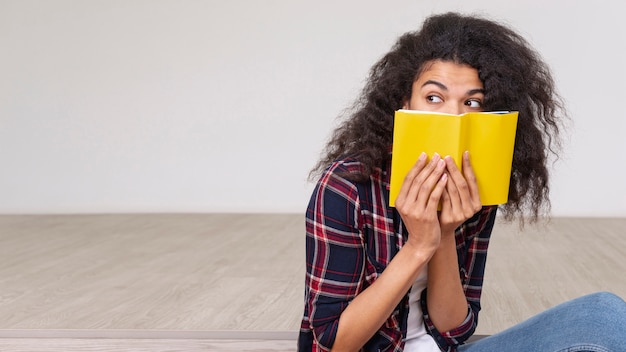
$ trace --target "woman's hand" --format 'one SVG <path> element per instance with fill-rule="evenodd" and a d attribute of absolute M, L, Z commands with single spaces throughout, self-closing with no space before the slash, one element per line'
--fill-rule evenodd
<path fill-rule="evenodd" d="M 441 237 L 441 230 L 437 211 L 440 200 L 445 190 L 448 177 L 445 172 L 446 164 L 439 155 L 435 154 L 429 163 L 426 154 L 422 153 L 413 167 L 406 176 L 402 185 L 395 203 L 396 208 L 400 215 L 409 234 L 407 244 L 412 245 L 422 250 L 434 251 L 438 248 Z"/>
<path fill-rule="evenodd" d="M 453 234 L 455 229 L 468 219 L 478 212 L 482 207 L 479 195 L 477 181 L 469 160 L 469 152 L 466 151 L 463 155 L 462 166 L 462 173 L 457 167 L 454 161 L 450 156 L 445 156 L 444 160 L 449 178 L 444 192 L 442 196 L 442 206 L 439 218 L 443 235 Z"/>
<path fill-rule="evenodd" d="M 422 154 L 406 176 L 395 203 L 396 208 L 400 215 L 409 234 L 407 242 L 390 261 L 384 270 L 371 285 L 358 294 L 343 311 L 340 316 L 332 351 L 359 351 L 385 322 L 406 294 L 420 273 L 434 256 L 441 243 L 441 232 L 437 210 L 439 202 L 444 191 L 448 177 L 445 173 L 446 163 L 436 154 L 429 163 L 426 154 Z M 458 266 L 455 279 L 458 281 Z M 463 312 L 467 312 L 466 304 Z"/>

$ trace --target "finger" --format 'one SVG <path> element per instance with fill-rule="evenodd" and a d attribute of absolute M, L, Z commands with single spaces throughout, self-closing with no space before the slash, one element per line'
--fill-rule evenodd
<path fill-rule="evenodd" d="M 438 166 L 441 161 L 440 155 L 435 154 L 429 163 L 419 171 L 416 175 L 412 175 L 412 179 L 408 185 L 409 189 L 407 191 L 406 195 L 408 201 L 414 201 L 418 200 L 420 194 L 424 189 L 425 183 L 429 178 L 433 177 L 433 174 L 437 172 Z M 430 193 L 441 173 L 439 175 L 435 175 L 435 180 L 432 181 L 430 185 L 426 185 L 426 188 L 428 188 L 428 193 Z M 409 182 L 408 178 L 405 183 Z M 424 202 L 420 204 L 425 204 L 425 199 Z M 442 169 L 441 167 L 438 168 Z"/>
<path fill-rule="evenodd" d="M 443 191 L 440 203 L 441 205 L 441 214 L 447 214 L 451 212 L 452 208 L 451 198 L 450 195 L 448 191 L 451 180 L 450 181 L 449 176 L 445 176 L 448 178 L 445 189 Z"/>
<path fill-rule="evenodd" d="M 446 167 L 450 175 L 452 185 L 449 185 L 448 189 L 452 188 L 449 186 L 454 186 L 455 190 L 450 190 L 453 201 L 458 198 L 459 202 L 457 203 L 453 203 L 454 209 L 461 209 L 464 207 L 472 208 L 472 196 L 467 182 L 464 176 L 461 172 L 456 165 L 454 161 L 450 156 L 446 156 L 444 159 L 446 162 Z"/>
<path fill-rule="evenodd" d="M 468 187 L 474 208 L 478 211 L 477 206 L 479 209 L 482 205 L 480 198 L 477 181 L 475 174 L 470 161 L 469 151 L 465 151 L 463 155 L 463 161 L 462 165 L 463 171 Z"/>
<path fill-rule="evenodd" d="M 428 196 L 428 202 L 426 205 L 426 210 L 429 212 L 436 212 L 438 209 L 439 203 L 443 193 L 445 192 L 446 184 L 448 180 L 448 176 L 446 173 L 442 173 L 438 179 L 434 188 Z M 442 162 L 442 164 L 446 164 Z"/>
<path fill-rule="evenodd" d="M 435 168 L 420 185 L 415 185 L 414 189 L 416 189 L 420 192 L 416 195 L 416 201 L 419 206 L 426 208 L 431 200 L 431 195 L 435 189 L 439 184 L 441 178 L 445 171 L 446 166 L 444 161 L 439 158 L 434 166 Z M 440 194 L 436 197 L 438 198 L 441 196 Z M 446 178 L 448 177 L 446 174 Z"/>
<path fill-rule="evenodd" d="M 446 186 L 446 192 L 449 198 L 450 211 L 461 210 L 462 208 L 462 200 L 457 186 L 455 180 L 450 176 Z"/>

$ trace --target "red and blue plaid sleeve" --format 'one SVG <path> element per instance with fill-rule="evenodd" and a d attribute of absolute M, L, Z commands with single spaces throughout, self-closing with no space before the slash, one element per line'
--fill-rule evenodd
<path fill-rule="evenodd" d="M 340 163 L 335 163 L 323 174 L 312 195 L 306 214 L 306 252 L 307 272 L 305 294 L 306 304 L 305 311 L 308 315 L 309 324 L 313 334 L 313 350 L 327 350 L 334 344 L 340 315 L 352 299 L 361 291 L 365 262 L 365 250 L 362 235 L 359 229 L 359 203 L 357 187 L 352 183 L 339 175 L 346 171 Z"/>
<path fill-rule="evenodd" d="M 445 332 L 439 332 L 435 327 L 428 314 L 426 289 L 421 293 L 421 304 L 426 327 L 437 343 L 442 351 L 451 352 L 456 351 L 456 347 L 466 341 L 474 332 L 477 326 L 480 303 L 488 246 L 491 234 L 495 221 L 498 206 L 484 208 L 472 218 L 467 221 L 456 231 L 457 247 L 461 280 L 468 304 L 468 314 L 465 320 L 455 329 Z"/>

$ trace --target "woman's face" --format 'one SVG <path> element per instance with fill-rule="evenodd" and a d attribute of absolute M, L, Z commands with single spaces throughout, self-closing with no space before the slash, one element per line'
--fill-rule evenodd
<path fill-rule="evenodd" d="M 447 61 L 435 60 L 425 64 L 424 69 L 412 86 L 412 93 L 410 99 L 404 103 L 403 109 L 430 111 L 453 114 L 460 114 L 475 111 L 482 111 L 484 96 L 483 84 L 478 76 L 478 71 L 470 66 Z"/>

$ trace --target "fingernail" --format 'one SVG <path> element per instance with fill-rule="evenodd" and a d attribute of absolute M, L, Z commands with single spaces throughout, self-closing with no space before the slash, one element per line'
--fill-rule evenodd
<path fill-rule="evenodd" d="M 418 160 L 421 161 L 425 160 L 427 156 L 425 152 L 422 152 L 419 157 Z"/>

